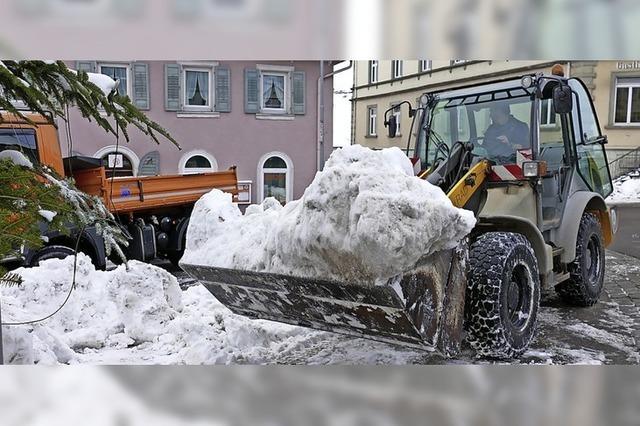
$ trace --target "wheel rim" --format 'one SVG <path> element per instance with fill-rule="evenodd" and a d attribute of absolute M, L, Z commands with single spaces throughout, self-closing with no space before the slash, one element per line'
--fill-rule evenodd
<path fill-rule="evenodd" d="M 585 253 L 585 268 L 587 272 L 587 279 L 590 286 L 594 287 L 598 284 L 601 271 L 601 266 L 602 254 L 600 241 L 596 235 L 592 235 L 589 239 Z"/>
<path fill-rule="evenodd" d="M 507 291 L 507 314 L 513 328 L 518 331 L 524 330 L 528 324 L 531 311 L 532 291 L 531 276 L 528 268 L 522 264 L 518 264 L 513 268 Z"/>

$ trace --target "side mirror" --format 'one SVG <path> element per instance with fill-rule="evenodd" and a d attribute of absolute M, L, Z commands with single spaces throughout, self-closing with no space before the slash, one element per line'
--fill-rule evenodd
<path fill-rule="evenodd" d="M 573 100 L 572 91 L 570 86 L 564 84 L 560 84 L 553 89 L 553 106 L 556 113 L 561 114 L 566 114 L 572 112 Z"/>
<path fill-rule="evenodd" d="M 397 124 L 397 117 L 393 114 L 389 116 L 388 121 L 385 122 L 385 126 L 387 126 L 388 134 L 389 138 L 393 138 L 396 136 Z"/>

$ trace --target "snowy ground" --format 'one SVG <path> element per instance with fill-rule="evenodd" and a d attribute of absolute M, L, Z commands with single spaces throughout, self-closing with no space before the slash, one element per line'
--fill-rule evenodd
<path fill-rule="evenodd" d="M 613 192 L 607 199 L 607 203 L 627 203 L 640 202 L 640 170 L 635 171 L 630 173 L 617 179 L 613 182 Z"/>
<path fill-rule="evenodd" d="M 16 362 L 112 364 L 401 364 L 488 363 L 483 360 L 476 360 L 469 349 L 465 349 L 459 358 L 446 360 L 437 355 L 367 340 L 258 320 L 252 320 L 232 314 L 202 287 L 188 278 L 180 271 L 174 271 L 179 281 L 161 268 L 132 261 L 128 274 L 121 268 L 109 272 L 95 271 L 81 255 L 79 263 L 78 287 L 67 304 L 57 316 L 35 327 L 4 327 L 5 360 Z M 553 297 L 545 301 L 540 313 L 539 329 L 531 348 L 517 363 L 553 364 L 615 364 L 640 363 L 640 350 L 636 339 L 639 323 L 620 302 L 605 296 L 602 302 L 590 309 L 567 308 Z M 45 314 L 56 308 L 66 295 L 73 264 L 71 257 L 64 261 L 48 260 L 39 268 L 18 270 L 26 280 L 21 289 L 3 289 L 3 321 L 15 321 Z M 640 262 L 628 264 L 630 258 L 624 257 L 625 264 L 610 262 L 607 279 L 621 281 L 635 279 L 640 273 Z M 31 342 L 32 355 L 11 356 L 12 346 L 23 347 Z M 180 281 L 184 290 L 178 290 Z"/>

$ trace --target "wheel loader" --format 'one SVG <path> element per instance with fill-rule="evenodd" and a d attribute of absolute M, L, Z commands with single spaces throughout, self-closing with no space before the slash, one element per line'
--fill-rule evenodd
<path fill-rule="evenodd" d="M 221 302 L 239 314 L 436 351 L 450 357 L 457 354 L 464 338 L 480 357 L 503 358 L 517 357 L 525 352 L 534 335 L 541 293 L 553 289 L 569 304 L 586 307 L 596 303 L 604 287 L 605 247 L 611 243 L 617 226 L 615 212 L 607 207 L 604 199 L 613 190 L 604 146 L 607 140 L 602 134 L 587 87 L 578 79 L 565 77 L 556 69 L 556 73 L 527 75 L 424 94 L 415 108 L 409 101 L 409 115 L 413 120 L 407 150 L 418 177 L 442 188 L 455 206 L 473 211 L 478 221 L 473 231 L 457 248 L 422 258 L 413 268 L 377 287 L 370 283 L 350 284 L 328 280 L 182 264 L 183 269 L 202 283 Z M 395 136 L 397 105 L 384 114 L 390 137 Z"/>

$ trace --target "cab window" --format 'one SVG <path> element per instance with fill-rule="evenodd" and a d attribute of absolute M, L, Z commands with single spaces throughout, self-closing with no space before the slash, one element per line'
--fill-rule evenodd
<path fill-rule="evenodd" d="M 0 151 L 11 150 L 20 152 L 24 155 L 34 164 L 38 164 L 38 156 L 35 132 L 34 129 L 4 128 L 0 130 Z"/>

